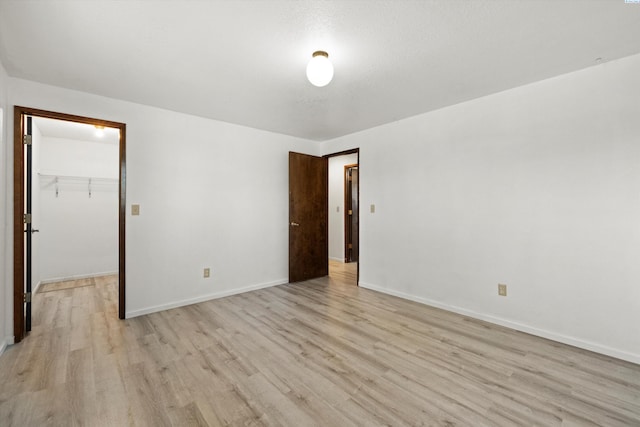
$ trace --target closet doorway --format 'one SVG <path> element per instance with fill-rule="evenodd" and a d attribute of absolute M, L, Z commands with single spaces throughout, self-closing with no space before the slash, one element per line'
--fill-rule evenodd
<path fill-rule="evenodd" d="M 86 286 L 96 282 L 94 278 L 111 274 L 114 287 L 117 279 L 118 299 L 118 318 L 125 318 L 125 188 L 126 168 L 125 157 L 126 125 L 121 123 L 15 106 L 14 112 L 14 331 L 16 344 L 31 330 L 31 302 L 39 285 L 42 292 L 64 289 L 68 286 Z"/>

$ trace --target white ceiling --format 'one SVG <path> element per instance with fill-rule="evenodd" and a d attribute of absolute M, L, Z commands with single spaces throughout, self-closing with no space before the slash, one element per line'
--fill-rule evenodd
<path fill-rule="evenodd" d="M 325 140 L 553 76 L 596 65 L 597 57 L 605 61 L 640 53 L 640 5 L 619 0 L 552 0 L 312 1 L 124 1 L 0 0 L 0 59 L 11 76 L 315 140 Z M 304 69 L 314 50 L 326 50 L 334 64 L 335 78 L 329 86 L 318 89 L 307 82 Z"/>
<path fill-rule="evenodd" d="M 71 139 L 88 142 L 95 142 L 111 144 L 119 144 L 119 129 L 106 127 L 102 129 L 102 136 L 98 135 L 96 126 L 80 123 L 40 117 L 33 117 L 33 123 L 44 137 L 60 138 Z"/>

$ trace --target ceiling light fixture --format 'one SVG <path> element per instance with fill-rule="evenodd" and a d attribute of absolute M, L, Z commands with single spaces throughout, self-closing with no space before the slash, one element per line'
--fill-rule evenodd
<path fill-rule="evenodd" d="M 106 127 L 98 125 L 94 125 L 94 126 L 96 129 L 95 135 L 98 137 L 103 137 L 104 135 L 104 128 Z"/>
<path fill-rule="evenodd" d="M 307 78 L 314 86 L 321 87 L 325 86 L 331 82 L 334 73 L 333 66 L 328 57 L 328 53 L 324 51 L 317 51 L 313 53 L 312 58 L 309 62 L 306 69 Z"/>

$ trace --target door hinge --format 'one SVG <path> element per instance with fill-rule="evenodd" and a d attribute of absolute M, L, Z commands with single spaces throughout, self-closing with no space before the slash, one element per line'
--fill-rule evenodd
<path fill-rule="evenodd" d="M 352 210 L 348 210 L 348 215 L 353 215 L 353 211 Z"/>
<path fill-rule="evenodd" d="M 23 223 L 28 224 L 32 223 L 32 214 L 28 213 L 23 215 Z"/>
<path fill-rule="evenodd" d="M 24 135 L 23 138 L 23 143 L 26 145 L 31 146 L 32 144 L 32 135 Z"/>
<path fill-rule="evenodd" d="M 23 294 L 23 302 L 26 303 L 31 303 L 32 299 L 32 294 L 31 292 L 27 292 Z"/>

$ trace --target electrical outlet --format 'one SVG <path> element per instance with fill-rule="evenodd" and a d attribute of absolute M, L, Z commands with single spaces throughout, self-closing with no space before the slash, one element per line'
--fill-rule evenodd
<path fill-rule="evenodd" d="M 203 277 L 205 278 L 209 278 L 210 276 L 210 268 L 204 268 L 204 270 Z"/>
<path fill-rule="evenodd" d="M 507 296 L 507 285 L 505 284 L 498 284 L 498 295 L 503 296 Z"/>
<path fill-rule="evenodd" d="M 135 216 L 140 215 L 140 205 L 138 204 L 132 204 L 131 207 L 131 215 Z"/>
<path fill-rule="evenodd" d="M 370 213 L 375 213 L 375 208 L 376 210 L 375 204 L 371 204 L 370 207 Z"/>

